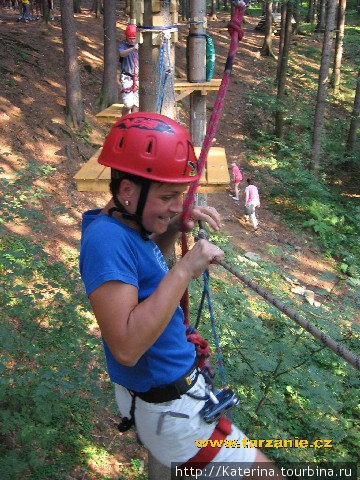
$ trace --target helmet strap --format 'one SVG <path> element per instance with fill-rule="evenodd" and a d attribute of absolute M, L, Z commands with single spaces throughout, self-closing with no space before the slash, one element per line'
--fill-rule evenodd
<path fill-rule="evenodd" d="M 142 223 L 142 216 L 148 194 L 151 182 L 151 181 L 145 179 L 141 187 L 140 194 L 137 206 L 136 213 L 132 214 L 128 212 L 118 199 L 117 196 L 113 195 L 113 201 L 116 207 L 112 207 L 108 213 L 111 217 L 114 211 L 118 211 L 122 215 L 124 219 L 128 220 L 133 221 L 139 225 L 140 229 L 140 235 L 144 240 L 148 240 L 148 236 L 152 233 L 145 229 Z"/>

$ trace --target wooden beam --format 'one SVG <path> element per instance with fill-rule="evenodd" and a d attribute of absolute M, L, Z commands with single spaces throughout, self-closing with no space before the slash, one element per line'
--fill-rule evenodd
<path fill-rule="evenodd" d="M 230 178 L 226 158 L 225 149 L 221 147 L 211 147 L 209 153 L 205 169 L 201 178 L 199 189 L 199 193 L 207 193 L 223 191 L 230 182 Z M 78 191 L 91 192 L 109 192 L 110 168 L 102 166 L 97 162 L 101 151 L 101 147 L 94 154 L 81 168 L 74 176 Z M 195 152 L 198 157 L 201 148 L 195 146 Z"/>
<path fill-rule="evenodd" d="M 123 110 L 124 106 L 123 104 L 113 104 L 95 115 L 96 118 L 99 123 L 106 124 L 114 124 L 122 115 Z"/>

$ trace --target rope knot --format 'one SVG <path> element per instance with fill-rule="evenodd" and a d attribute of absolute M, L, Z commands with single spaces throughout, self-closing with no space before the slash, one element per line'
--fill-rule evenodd
<path fill-rule="evenodd" d="M 205 364 L 205 360 L 209 357 L 210 353 L 210 349 L 209 344 L 207 340 L 201 337 L 193 327 L 189 327 L 187 330 L 187 340 L 195 345 L 196 353 L 198 361 L 198 365 L 201 371 L 203 369 Z"/>

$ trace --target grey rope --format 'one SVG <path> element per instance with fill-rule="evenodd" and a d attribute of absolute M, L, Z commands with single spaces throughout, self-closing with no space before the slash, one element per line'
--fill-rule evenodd
<path fill-rule="evenodd" d="M 342 346 L 330 337 L 304 319 L 295 311 L 276 298 L 266 290 L 255 283 L 239 272 L 224 261 L 218 258 L 214 258 L 216 262 L 234 275 L 246 285 L 259 294 L 259 295 L 272 304 L 287 316 L 298 324 L 326 346 L 349 363 L 351 365 L 360 371 L 360 358 Z"/>

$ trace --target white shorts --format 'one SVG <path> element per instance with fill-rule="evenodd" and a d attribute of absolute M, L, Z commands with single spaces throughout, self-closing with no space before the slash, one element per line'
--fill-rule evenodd
<path fill-rule="evenodd" d="M 137 80 L 136 84 L 136 91 L 129 90 L 133 88 L 133 77 L 124 73 L 122 73 L 120 77 L 121 87 L 122 85 L 122 98 L 125 108 L 131 108 L 134 106 L 139 107 L 139 93 L 138 91 L 139 85 Z"/>
<path fill-rule="evenodd" d="M 172 462 L 184 463 L 198 453 L 199 449 L 196 445 L 195 440 L 208 440 L 215 429 L 215 423 L 209 424 L 203 421 L 199 414 L 204 405 L 205 401 L 196 400 L 185 394 L 179 399 L 158 404 L 148 403 L 136 397 L 135 420 L 138 436 L 143 444 L 160 463 L 170 467 Z M 213 462 L 245 462 L 249 465 L 255 461 L 256 448 L 227 448 L 223 446 L 215 457 Z M 127 389 L 115 383 L 115 393 L 118 406 L 122 416 L 129 417 L 132 398 Z M 199 375 L 198 380 L 189 392 L 198 396 L 206 396 L 205 383 L 203 376 Z M 244 434 L 233 424 L 231 433 L 226 440 L 237 440 L 241 444 Z"/>

